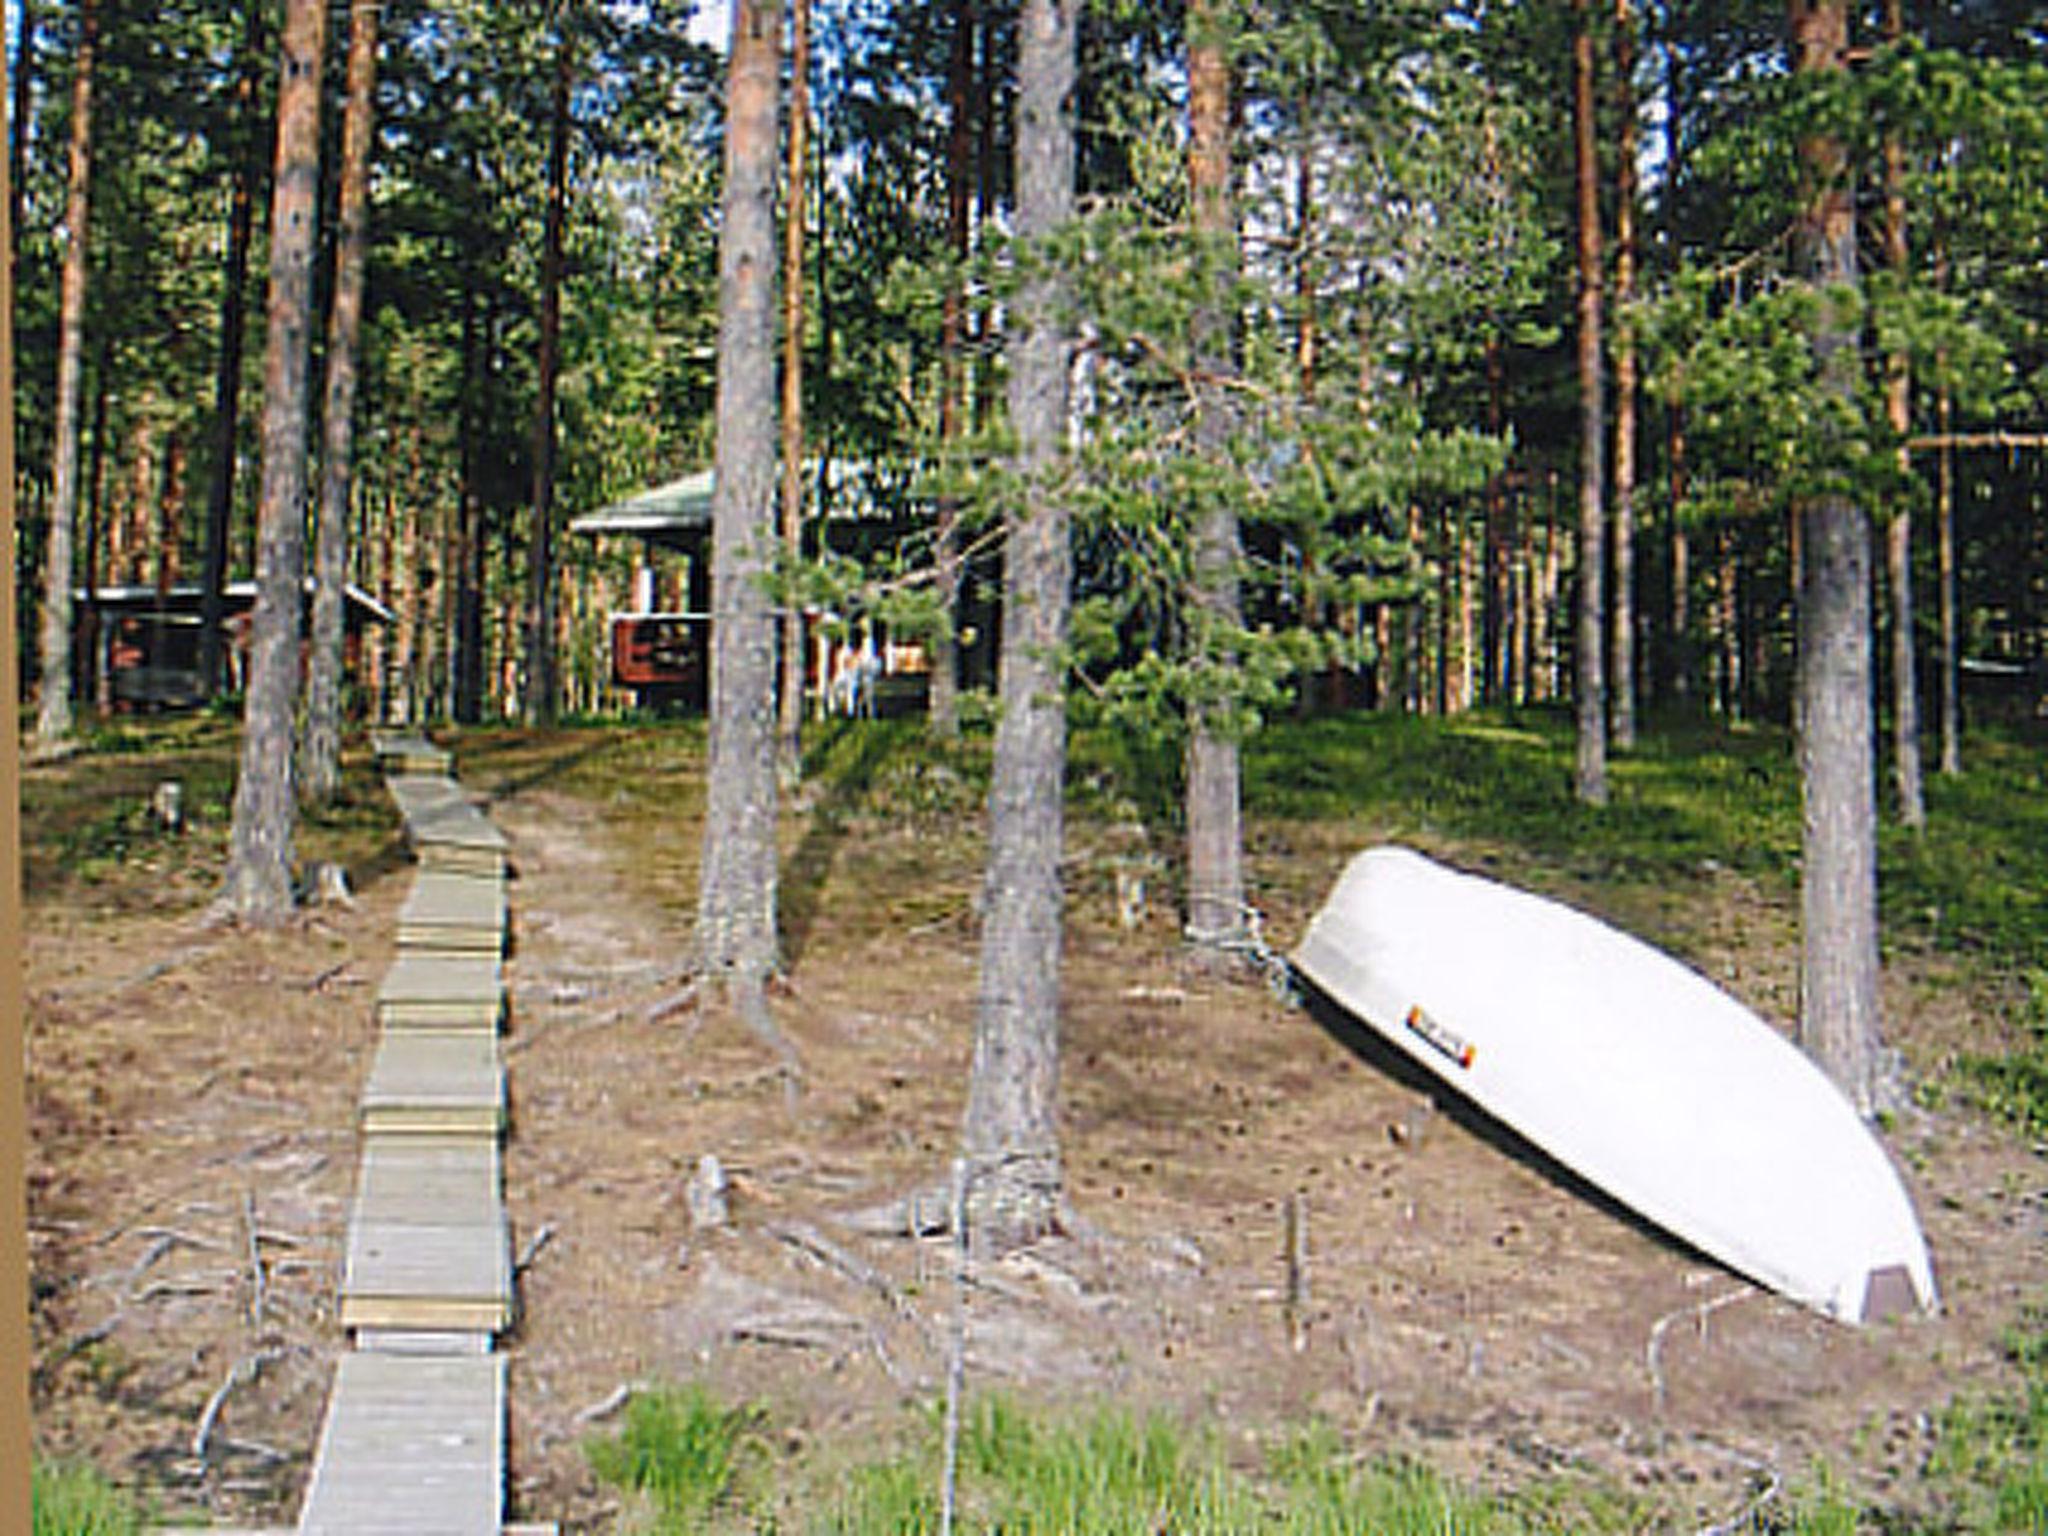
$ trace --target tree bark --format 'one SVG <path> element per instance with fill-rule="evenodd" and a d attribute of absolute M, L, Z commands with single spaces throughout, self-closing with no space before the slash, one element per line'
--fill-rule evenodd
<path fill-rule="evenodd" d="M 303 792 L 314 801 L 330 801 L 339 789 L 345 582 L 353 464 L 354 425 L 367 241 L 367 198 L 377 46 L 377 0 L 351 0 L 334 297 L 329 322 L 323 423 L 324 443 L 314 565 L 315 583 L 302 759 Z"/>
<path fill-rule="evenodd" d="M 263 0 L 245 0 L 242 66 L 235 93 L 237 126 L 246 137 L 233 172 L 223 268 L 208 501 L 203 557 L 199 662 L 201 692 L 210 700 L 222 689 L 226 584 L 237 468 L 245 326 L 245 294 L 253 233 L 256 186 L 263 169 L 254 119 L 262 50 Z"/>
<path fill-rule="evenodd" d="M 1189 174 L 1193 232 L 1203 281 L 1192 328 L 1197 452 L 1216 460 L 1228 454 L 1230 430 L 1227 378 L 1232 366 L 1230 295 L 1236 266 L 1236 229 L 1232 205 L 1231 86 L 1223 7 L 1215 0 L 1188 0 Z M 1197 955 L 1215 962 L 1232 954 L 1246 936 L 1239 748 L 1216 704 L 1198 699 L 1191 709 L 1186 769 L 1187 883 L 1186 939 Z M 1227 495 L 1210 495 L 1200 510 L 1195 552 L 1195 602 L 1203 615 L 1191 629 L 1210 654 L 1197 661 L 1228 679 L 1237 669 L 1230 634 L 1241 624 L 1240 534 L 1235 505 Z M 1314 343 L 1306 341 L 1302 365 L 1312 389 Z"/>
<path fill-rule="evenodd" d="M 17 0 L 18 19 L 16 53 L 12 74 L 13 98 L 9 138 L 7 207 L 10 227 L 6 248 L 10 265 L 10 280 L 16 293 L 19 289 L 19 255 L 28 143 L 31 135 L 34 94 L 36 20 L 34 0 Z"/>
<path fill-rule="evenodd" d="M 1603 282 L 1596 137 L 1593 22 L 1589 0 L 1574 0 L 1574 115 L 1577 218 L 1578 347 L 1577 354 L 1581 424 L 1577 573 L 1576 702 L 1577 738 L 1574 792 L 1583 803 L 1603 805 L 1608 799 L 1606 705 L 1603 648 L 1605 640 L 1603 466 L 1604 451 L 1601 320 Z"/>
<path fill-rule="evenodd" d="M 974 168 L 974 41 L 978 18 L 975 0 L 952 0 L 952 24 L 947 91 L 949 121 L 947 148 L 948 247 L 956 267 L 945 294 L 941 330 L 942 386 L 939 423 L 942 455 L 954 447 L 965 431 L 965 379 L 966 303 L 964 268 L 970 251 L 970 209 Z M 956 635 L 960 579 L 957 503 L 942 497 L 937 508 L 935 563 L 942 622 L 931 647 L 928 713 L 931 729 L 943 740 L 958 736 L 958 645 Z"/>
<path fill-rule="evenodd" d="M 1505 468 L 1488 477 L 1485 489 L 1485 598 L 1482 635 L 1483 696 L 1489 701 L 1506 702 L 1512 698 L 1514 608 L 1512 560 Z M 1505 355 L 1498 324 L 1489 316 L 1483 349 L 1488 434 L 1501 439 L 1505 430 Z"/>
<path fill-rule="evenodd" d="M 271 242 L 257 581 L 241 754 L 222 904 L 237 919 L 274 925 L 291 911 L 294 814 L 292 778 L 293 715 L 298 692 L 307 469 L 308 345 L 311 322 L 311 274 L 317 207 L 321 68 L 326 12 L 319 0 L 289 0 L 284 21 Z"/>
<path fill-rule="evenodd" d="M 1937 451 L 1936 517 L 1937 521 L 1937 577 L 1941 635 L 1942 665 L 1940 769 L 1944 776 L 1953 777 L 1961 774 L 1959 671 L 1959 624 L 1954 536 L 1953 451 L 1945 442 Z M 1952 413 L 1951 397 L 1944 387 L 1937 400 L 1937 427 L 1945 439 L 1949 435 Z"/>
<path fill-rule="evenodd" d="M 1803 544 L 1798 661 L 1804 825 L 1802 880 L 1803 932 L 1801 1039 L 1862 1114 L 1876 1108 L 1880 1017 L 1878 992 L 1877 873 L 1871 706 L 1871 532 L 1865 512 L 1840 495 L 1822 495 L 1802 508 Z M 1857 281 L 1854 214 L 1844 150 L 1836 140 L 1815 133 L 1798 146 L 1807 193 L 1798 232 L 1802 262 L 1810 281 L 1837 290 Z M 1848 36 L 1847 0 L 1790 0 L 1789 18 L 1795 68 L 1804 76 L 1844 70 Z M 1857 389 L 1857 336 L 1854 321 L 1825 296 L 1812 341 L 1822 380 L 1845 396 Z"/>
<path fill-rule="evenodd" d="M 964 1133 L 970 1242 L 981 1252 L 1003 1252 L 1053 1230 L 1063 1194 L 1056 1114 L 1059 1043 L 1064 769 L 1066 754 L 1063 659 L 1070 612 L 1069 516 L 1057 477 L 1067 423 L 1069 347 L 1058 275 L 1042 269 L 1021 286 L 1011 306 L 1009 407 L 1022 487 L 1008 517 L 998 725 L 988 812 L 988 865 L 974 1052 Z M 1028 248 L 1045 240 L 1071 217 L 1074 197 L 1074 130 L 1071 116 L 1079 0 L 1025 0 L 1021 13 L 1015 134 L 1016 236 Z"/>
<path fill-rule="evenodd" d="M 73 730 L 72 601 L 74 528 L 78 501 L 79 429 L 83 374 L 83 321 L 87 286 L 92 153 L 92 102 L 98 35 L 96 0 L 80 0 L 78 50 L 74 65 L 64 252 L 61 277 L 53 465 L 40 642 L 39 706 L 36 735 L 39 751 L 58 749 L 68 742 Z"/>
<path fill-rule="evenodd" d="M 782 544 L 786 559 L 793 563 L 802 558 L 804 409 L 803 386 L 805 207 L 810 51 L 811 0 L 791 0 L 790 88 L 786 149 L 782 308 L 783 339 L 781 393 L 780 498 Z M 779 759 L 784 782 L 794 786 L 802 776 L 802 726 L 807 672 L 803 608 L 792 590 L 782 605 Z"/>
<path fill-rule="evenodd" d="M 451 526 L 445 528 L 435 605 L 439 612 L 428 643 L 440 658 L 447 712 L 460 723 L 475 723 L 482 718 L 486 686 L 483 512 L 478 484 L 478 422 L 482 400 L 489 390 L 490 317 L 480 314 L 479 275 L 471 266 L 463 273 L 462 362 L 463 393 L 457 412 L 459 483 Z M 480 174 L 472 160 L 472 175 Z"/>
<path fill-rule="evenodd" d="M 1919 736 L 1920 724 L 1912 579 L 1912 514 L 1909 500 L 1902 496 L 1887 529 L 1888 590 L 1891 601 L 1891 656 L 1893 679 L 1893 766 L 1899 818 L 1902 824 L 1915 830 L 1925 827 L 1926 815 Z M 1903 285 L 1909 268 L 1905 153 L 1896 131 L 1887 133 L 1884 143 L 1885 211 L 1884 249 L 1887 266 Z M 1907 354 L 1898 350 L 1885 359 L 1886 420 L 1900 441 L 1898 461 L 1902 482 L 1910 471 L 1910 450 L 1905 444 L 1911 425 L 1911 378 Z M 1886 42 L 1896 44 L 1903 35 L 1903 0 L 1885 0 L 1883 30 Z"/>
<path fill-rule="evenodd" d="M 1683 513 L 1687 490 L 1685 413 L 1680 393 L 1674 390 L 1667 407 L 1666 429 L 1670 510 L 1670 592 L 1668 654 L 1672 697 L 1679 702 L 1690 700 L 1694 690 L 1698 654 L 1692 631 L 1690 534 Z M 1683 64 L 1676 43 L 1666 43 L 1665 157 L 1663 207 L 1667 245 L 1673 261 L 1681 260 L 1677 200 L 1682 164 Z"/>
<path fill-rule="evenodd" d="M 1638 128 L 1634 86 L 1635 28 L 1632 0 L 1615 0 L 1615 48 L 1617 131 L 1615 265 L 1612 307 L 1614 312 L 1613 538 L 1611 730 L 1614 747 L 1625 751 L 1635 746 L 1637 694 L 1634 542 L 1638 368 L 1633 319 L 1629 312 L 1635 292 Z"/>
<path fill-rule="evenodd" d="M 776 968 L 775 618 L 764 583 L 774 525 L 775 276 L 773 229 L 780 0 L 736 0 L 733 6 L 720 258 L 720 320 L 716 420 L 708 789 L 697 926 L 699 962 L 744 1009 Z"/>
<path fill-rule="evenodd" d="M 529 562 L 529 608 L 524 650 L 526 662 L 521 711 L 530 722 L 552 723 L 557 713 L 559 684 L 556 624 L 558 593 L 554 567 L 554 488 L 557 450 L 556 403 L 560 356 L 561 296 L 573 64 L 571 0 L 558 0 L 552 8 L 556 32 L 550 108 L 550 130 L 541 276 L 541 305 L 538 345 Z"/>
<path fill-rule="evenodd" d="M 88 472 L 84 483 L 85 523 L 82 576 L 88 604 L 82 629 L 92 702 L 102 718 L 111 712 L 111 685 L 107 665 L 107 649 L 98 596 L 107 568 L 101 561 L 101 551 L 108 541 L 104 536 L 106 499 L 103 493 L 109 441 L 108 406 L 111 393 L 111 339 L 103 336 L 99 341 L 92 373 L 94 402 Z"/>

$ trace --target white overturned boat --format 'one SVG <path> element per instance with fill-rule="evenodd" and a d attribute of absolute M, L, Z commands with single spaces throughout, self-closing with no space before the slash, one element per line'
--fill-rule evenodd
<path fill-rule="evenodd" d="M 1409 850 L 1382 846 L 1354 857 L 1292 958 L 1298 972 L 1396 1047 L 1548 1154 L 1644 1217 L 1756 1282 L 1852 1324 L 1937 1303 L 1929 1259 L 1910 1201 L 1883 1149 L 1847 1100 L 1812 1062 L 1749 1010 L 1680 962 L 1601 922 L 1549 900 L 1444 868 Z"/>

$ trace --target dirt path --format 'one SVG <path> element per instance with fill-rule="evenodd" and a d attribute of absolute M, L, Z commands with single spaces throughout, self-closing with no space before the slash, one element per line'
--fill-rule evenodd
<path fill-rule="evenodd" d="M 2006 1136 L 1959 1115 L 1912 1114 L 1894 1141 L 1928 1228 L 1949 1305 L 1944 1317 L 1853 1332 L 1768 1296 L 1589 1200 L 1258 989 L 1184 975 L 1164 917 L 1125 935 L 1084 899 L 1070 929 L 1064 1098 L 1067 1167 L 1081 1231 L 980 1276 L 971 1296 L 970 1375 L 975 1388 L 1156 1403 L 1258 1438 L 1317 1416 L 1365 1451 L 1419 1449 L 1454 1470 L 1510 1484 L 1581 1468 L 1644 1494 L 1684 1520 L 1738 1509 L 1765 1468 L 1796 1476 L 1823 1457 L 1882 1493 L 1922 1460 L 1932 1412 L 1954 1392 L 2000 1376 L 1996 1339 L 2039 1276 L 2039 1168 Z M 862 886 L 892 843 L 910 867 L 921 858 L 916 828 L 864 823 L 821 872 L 818 919 L 777 1015 L 807 1061 L 809 1092 L 794 1119 L 783 1105 L 770 1056 L 728 1017 L 677 997 L 688 919 L 651 903 L 632 868 L 658 851 L 612 842 L 589 806 L 538 792 L 493 807 L 519 849 L 519 945 L 513 975 L 518 1122 L 507 1171 L 519 1231 L 554 1234 L 526 1277 L 516 1368 L 514 1457 L 529 1510 L 592 1517 L 606 1508 L 574 1445 L 624 1384 L 691 1377 L 773 1405 L 799 1436 L 866 1443 L 942 1390 L 951 1260 L 944 1240 L 877 1235 L 863 1216 L 943 1179 L 964 1091 L 975 959 L 966 907 L 896 932 L 861 920 Z M 1894 966 L 1890 1017 L 1908 1055 L 1941 1049 L 1968 1003 L 1919 961 Z M 1766 1004 L 1782 981 L 1785 936 L 1758 922 L 1737 889 L 1713 937 L 1750 996 Z M 1299 1351 L 1283 1318 L 1285 1209 L 1298 1197 L 1308 1224 L 1307 1302 Z M 694 1231 L 684 1188 L 705 1153 L 719 1157 L 733 1180 L 731 1225 Z"/>
<path fill-rule="evenodd" d="M 1948 1306 L 1944 1316 L 1852 1332 L 1761 1294 L 1587 1200 L 1258 989 L 1184 974 L 1166 913 L 1123 932 L 1086 840 L 1076 846 L 1062 1108 L 1077 1233 L 976 1275 L 970 1302 L 969 1386 L 1053 1399 L 1152 1403 L 1223 1428 L 1246 1452 L 1315 1416 L 1364 1454 L 1418 1450 L 1448 1470 L 1511 1485 L 1583 1468 L 1650 1501 L 1673 1527 L 1740 1509 L 1763 1468 L 1797 1476 L 1823 1457 L 1879 1496 L 1921 1462 L 1933 1413 L 1954 1394 L 2001 1380 L 1997 1338 L 2040 1282 L 2041 1165 L 2009 1137 L 1956 1110 L 1911 1114 L 1893 1140 L 1927 1227 Z M 612 1506 L 579 1449 L 632 1383 L 690 1378 L 771 1406 L 785 1447 L 874 1453 L 942 1391 L 951 1292 L 948 1244 L 877 1232 L 872 1214 L 944 1179 L 964 1094 L 974 982 L 973 850 L 911 818 L 814 818 L 792 828 L 788 901 L 802 937 L 777 1016 L 806 1061 L 809 1091 L 792 1115 L 769 1051 L 684 987 L 694 821 L 658 833 L 540 783 L 492 804 L 515 857 L 508 1188 L 525 1316 L 511 1341 L 515 1510 L 599 1529 Z M 252 1523 L 292 1518 L 338 1338 L 331 1311 L 355 1144 L 350 1118 L 373 1036 L 371 1006 L 405 879 L 370 880 L 358 902 L 271 938 L 216 941 L 179 918 L 82 916 L 75 903 L 32 906 L 28 949 L 38 1442 L 153 1487 L 170 1512 Z M 1926 1065 L 1973 1035 L 1970 990 L 1936 962 L 1905 955 L 1891 965 L 1889 1017 L 1909 1060 Z M 1704 922 L 1707 964 L 1768 1010 L 1790 971 L 1789 932 L 1734 885 Z M 1276 935 L 1291 935 L 1343 851 L 1268 834 L 1259 845 Z M 1298 1200 L 1308 1223 L 1301 1349 L 1283 1320 L 1285 1211 Z M 694 1228 L 685 1188 L 706 1153 L 731 1177 L 729 1224 Z M 229 1378 L 202 1459 L 191 1442 Z"/>

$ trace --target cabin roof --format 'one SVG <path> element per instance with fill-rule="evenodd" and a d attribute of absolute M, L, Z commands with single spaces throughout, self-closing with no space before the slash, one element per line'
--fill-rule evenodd
<path fill-rule="evenodd" d="M 74 601 L 81 604 L 90 602 L 103 611 L 190 613 L 197 615 L 203 603 L 203 591 L 199 583 L 178 583 L 160 591 L 155 584 L 103 584 L 90 591 L 82 586 L 74 588 Z M 382 624 L 396 623 L 396 613 L 355 583 L 346 583 L 343 588 L 346 605 L 361 617 Z M 237 612 L 254 605 L 256 582 L 247 579 L 225 583 L 222 590 L 228 611 Z M 310 593 L 315 583 L 308 576 L 303 588 Z"/>
<path fill-rule="evenodd" d="M 571 520 L 570 531 L 586 535 L 633 535 L 658 541 L 699 534 L 710 528 L 714 472 L 706 468 L 660 485 Z"/>

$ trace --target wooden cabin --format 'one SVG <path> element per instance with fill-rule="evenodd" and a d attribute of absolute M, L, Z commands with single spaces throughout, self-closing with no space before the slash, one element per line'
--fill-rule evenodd
<path fill-rule="evenodd" d="M 199 667 L 204 598 L 198 583 L 180 583 L 161 589 L 153 585 L 115 585 L 73 589 L 73 649 L 79 686 L 96 691 L 102 678 L 111 708 L 133 712 L 190 708 L 204 701 Z M 257 585 L 252 580 L 229 582 L 223 592 L 223 656 L 226 691 L 239 691 L 242 685 Z M 358 670 L 366 630 L 396 621 L 393 612 L 364 590 L 350 583 L 344 587 L 344 672 L 350 675 Z M 312 584 L 309 578 L 301 625 L 309 628 Z"/>
<path fill-rule="evenodd" d="M 569 530 L 588 537 L 625 537 L 640 540 L 650 553 L 636 571 L 633 606 L 609 616 L 612 681 L 646 707 L 702 709 L 708 697 L 711 625 L 710 590 L 713 472 L 706 468 L 573 520 Z M 805 613 L 807 696 L 817 713 L 876 714 L 923 709 L 929 668 L 921 644 L 898 642 L 871 627 L 835 638 L 831 615 L 810 609 Z M 832 477 L 838 509 L 829 517 L 825 535 L 836 548 L 851 549 L 864 540 L 900 533 L 896 517 L 877 513 L 861 486 L 863 467 L 844 464 Z M 651 556 L 657 550 L 680 556 L 685 564 L 681 606 L 661 604 Z"/>

